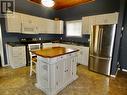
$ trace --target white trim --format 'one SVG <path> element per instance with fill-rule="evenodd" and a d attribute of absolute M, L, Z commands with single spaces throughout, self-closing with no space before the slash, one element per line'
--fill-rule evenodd
<path fill-rule="evenodd" d="M 120 68 L 117 69 L 120 70 Z"/>
<path fill-rule="evenodd" d="M 3 47 L 2 34 L 1 27 L 1 23 L 0 25 L 0 43 L 1 49 L 0 47 L 1 57 L 2 67 L 5 67 L 4 54 Z"/>
<path fill-rule="evenodd" d="M 116 75 L 110 75 L 111 77 L 116 78 Z"/>
<path fill-rule="evenodd" d="M 75 37 L 80 38 L 84 35 L 81 35 L 84 33 L 82 33 L 82 26 L 83 28 L 82 24 L 82 20 L 74 20 L 70 21 L 66 21 L 66 32 L 66 37 Z M 75 27 L 74 25 L 76 24 L 74 23 L 78 23 L 80 25 L 81 24 L 80 28 L 81 28 L 81 29 L 79 29 L 77 30 L 81 30 L 81 31 L 77 32 L 80 33 L 82 34 L 79 35 L 74 35 L 73 32 L 71 34 L 70 31 L 70 29 L 67 28 L 70 27 L 67 25 L 71 25 L 70 24 L 74 26 Z M 76 32 L 78 31 L 74 30 L 72 30 Z M 71 29 L 73 29 L 72 27 Z M 69 30 L 68 32 L 67 30 L 68 30 Z M 70 34 L 68 34 L 69 32 Z"/>
<path fill-rule="evenodd" d="M 127 69 L 122 69 L 123 72 L 127 72 Z"/>
<path fill-rule="evenodd" d="M 120 69 L 121 68 L 117 68 L 116 74 L 114 75 L 110 75 L 111 77 L 116 78 L 117 74 Z"/>

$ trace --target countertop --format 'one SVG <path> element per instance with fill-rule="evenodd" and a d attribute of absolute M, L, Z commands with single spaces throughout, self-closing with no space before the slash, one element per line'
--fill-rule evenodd
<path fill-rule="evenodd" d="M 7 44 L 13 47 L 21 46 L 25 46 L 25 45 L 18 42 L 8 42 Z"/>
<path fill-rule="evenodd" d="M 41 43 L 43 46 L 43 43 L 50 43 L 48 42 L 57 43 L 66 44 L 73 45 L 82 46 L 89 47 L 89 43 L 76 42 L 72 41 L 58 40 L 38 40 L 36 41 L 24 41 L 14 42 L 10 42 L 6 43 L 14 47 L 15 46 L 21 46 L 31 44 L 37 43 Z"/>
<path fill-rule="evenodd" d="M 31 52 L 39 56 L 46 58 L 51 58 L 56 57 L 67 54 L 75 52 L 79 51 L 77 50 L 79 49 L 74 49 L 62 47 L 54 47 L 50 48 L 47 48 L 34 51 Z"/>

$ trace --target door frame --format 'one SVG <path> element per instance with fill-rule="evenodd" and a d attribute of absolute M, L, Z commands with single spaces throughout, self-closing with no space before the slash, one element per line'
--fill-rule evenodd
<path fill-rule="evenodd" d="M 0 47 L 1 45 L 0 49 L 1 55 L 1 60 L 2 64 L 1 64 L 3 68 L 5 66 L 4 63 L 5 65 L 4 56 L 3 43 L 2 33 L 1 26 L 1 22 L 0 24 Z"/>

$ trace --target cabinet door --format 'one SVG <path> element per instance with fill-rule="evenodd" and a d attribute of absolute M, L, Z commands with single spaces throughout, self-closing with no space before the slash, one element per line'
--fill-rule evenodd
<path fill-rule="evenodd" d="M 25 46 L 16 46 L 18 47 L 13 47 L 12 50 L 13 54 L 11 55 L 16 56 L 22 57 L 21 56 L 25 57 L 26 51 L 25 50 Z"/>
<path fill-rule="evenodd" d="M 49 64 L 45 63 L 38 59 L 38 61 L 36 65 L 36 73 L 37 83 L 40 87 L 44 89 L 45 92 L 46 90 L 46 93 L 49 89 Z"/>
<path fill-rule="evenodd" d="M 78 53 L 78 62 L 76 63 L 81 64 L 82 64 L 82 52 L 80 48 L 80 51 Z"/>
<path fill-rule="evenodd" d="M 46 32 L 46 28 L 48 28 L 47 23 L 46 25 L 46 20 L 44 18 L 36 17 L 35 22 L 37 29 L 37 33 L 40 34 L 38 33 L 45 34 Z"/>
<path fill-rule="evenodd" d="M 86 66 L 88 66 L 89 54 L 89 47 L 82 47 L 82 64 Z"/>
<path fill-rule="evenodd" d="M 104 23 L 109 24 L 117 24 L 118 23 L 118 19 L 119 13 L 117 11 L 116 13 L 112 13 L 104 15 Z"/>
<path fill-rule="evenodd" d="M 12 33 L 21 33 L 21 18 L 20 13 L 14 13 L 14 15 L 7 14 L 6 21 L 6 31 Z"/>
<path fill-rule="evenodd" d="M 12 68 L 16 68 L 25 66 L 26 64 L 26 57 L 25 46 L 19 46 L 13 47 L 9 45 L 8 44 L 7 50 L 8 48 L 7 53 L 8 55 L 7 56 L 8 60 L 7 58 L 9 64 L 10 64 Z"/>
<path fill-rule="evenodd" d="M 24 14 L 21 15 L 22 25 L 22 33 L 29 34 L 36 34 L 36 24 L 35 24 L 33 19 L 35 19 L 35 17 L 33 16 L 28 15 Z"/>
<path fill-rule="evenodd" d="M 95 25 L 96 23 L 96 16 L 87 16 L 89 17 L 84 17 L 83 22 L 83 34 L 90 34 L 92 29 L 91 30 L 92 25 Z"/>
<path fill-rule="evenodd" d="M 63 79 L 64 73 L 64 67 L 63 69 L 65 62 L 66 61 L 61 61 L 57 63 L 56 62 L 55 71 L 55 83 L 56 87 L 55 85 L 56 90 L 62 87 L 64 80 L 63 82 L 64 77 Z"/>
<path fill-rule="evenodd" d="M 84 17 L 83 20 L 83 29 L 82 27 L 83 31 L 83 34 L 89 34 L 89 25 L 90 25 L 89 21 L 89 17 Z"/>
<path fill-rule="evenodd" d="M 72 70 L 71 63 L 71 59 L 70 58 L 66 60 L 68 61 L 65 62 L 64 71 L 64 82 L 65 84 L 69 82 L 72 78 Z"/>
<path fill-rule="evenodd" d="M 61 20 L 57 21 L 55 21 L 55 34 L 63 34 L 63 21 Z"/>
<path fill-rule="evenodd" d="M 117 13 L 112 13 L 99 15 L 96 15 L 96 24 L 117 24 L 118 20 L 118 13 L 116 12 Z"/>
<path fill-rule="evenodd" d="M 75 79 L 77 75 L 76 76 L 77 70 L 77 62 L 78 64 L 77 60 L 77 56 L 76 56 L 72 58 L 71 61 L 72 71 L 72 75 L 73 79 Z"/>
<path fill-rule="evenodd" d="M 46 23 L 48 27 L 46 29 L 46 33 L 49 34 L 55 34 L 55 21 L 53 20 L 48 20 L 47 18 Z"/>

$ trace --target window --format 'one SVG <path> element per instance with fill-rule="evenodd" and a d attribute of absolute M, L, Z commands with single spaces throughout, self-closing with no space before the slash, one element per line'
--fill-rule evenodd
<path fill-rule="evenodd" d="M 76 20 L 74 21 L 67 21 L 66 24 L 66 36 L 70 36 L 81 37 L 82 35 L 82 21 L 80 20 Z"/>

